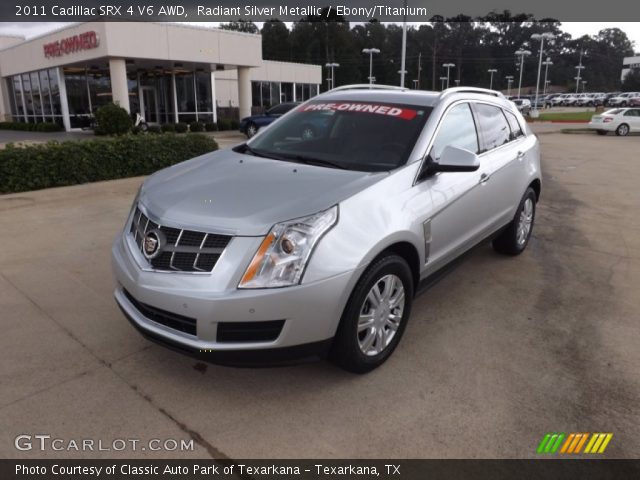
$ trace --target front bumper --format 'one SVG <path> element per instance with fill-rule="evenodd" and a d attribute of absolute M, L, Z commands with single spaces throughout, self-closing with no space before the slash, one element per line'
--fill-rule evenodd
<path fill-rule="evenodd" d="M 120 308 L 132 324 L 147 337 L 166 346 L 214 363 L 258 365 L 274 364 L 320 355 L 325 352 L 333 337 L 352 288 L 359 276 L 359 271 L 348 272 L 315 282 L 286 288 L 246 290 L 235 289 L 235 280 L 220 279 L 239 267 L 231 268 L 234 256 L 223 254 L 210 274 L 200 275 L 149 271 L 141 268 L 127 244 L 126 234 L 118 237 L 112 247 L 112 265 L 116 281 L 115 298 Z M 218 326 L 222 323 L 272 322 L 276 320 L 285 320 L 276 340 L 233 342 L 218 339 Z M 195 336 L 156 322 L 147 316 L 130 299 L 125 292 L 137 302 L 180 316 L 195 319 L 196 328 Z"/>

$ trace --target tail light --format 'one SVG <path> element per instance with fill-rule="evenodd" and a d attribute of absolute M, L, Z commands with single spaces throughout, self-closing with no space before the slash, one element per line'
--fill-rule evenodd
<path fill-rule="evenodd" d="M 612 117 L 606 117 L 603 119 L 603 123 L 608 123 L 614 120 L 613 119 Z"/>

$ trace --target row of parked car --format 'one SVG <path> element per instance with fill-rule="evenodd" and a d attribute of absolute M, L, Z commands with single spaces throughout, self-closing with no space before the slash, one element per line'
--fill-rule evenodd
<path fill-rule="evenodd" d="M 541 108 L 558 106 L 591 107 L 598 106 L 617 107 L 640 106 L 640 92 L 614 92 L 608 93 L 594 92 L 592 93 L 570 94 L 559 94 L 539 95 L 536 106 L 535 95 L 523 95 L 519 98 L 515 97 L 509 97 L 517 106 L 521 113 L 528 114 L 532 108 Z"/>

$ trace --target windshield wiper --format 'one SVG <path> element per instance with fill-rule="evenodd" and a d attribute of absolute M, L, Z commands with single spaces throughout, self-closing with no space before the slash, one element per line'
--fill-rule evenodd
<path fill-rule="evenodd" d="M 278 160 L 282 160 L 279 156 L 268 154 L 262 151 L 256 150 L 252 148 L 246 143 L 233 148 L 233 150 L 239 153 L 248 153 L 254 156 Z"/>
<path fill-rule="evenodd" d="M 347 167 L 339 163 L 328 160 L 296 154 L 281 154 L 282 158 L 295 161 L 301 163 L 313 165 L 324 166 L 332 168 L 341 169 L 347 170 Z"/>

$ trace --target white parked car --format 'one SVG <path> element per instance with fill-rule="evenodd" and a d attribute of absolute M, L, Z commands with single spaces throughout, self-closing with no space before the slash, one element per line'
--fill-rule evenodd
<path fill-rule="evenodd" d="M 625 136 L 632 132 L 640 132 L 640 108 L 619 108 L 610 110 L 598 115 L 594 115 L 588 125 L 590 129 L 596 130 L 598 134 L 605 135 L 609 132 L 614 132 L 619 136 Z"/>
<path fill-rule="evenodd" d="M 562 94 L 552 98 L 550 102 L 552 106 L 559 106 L 564 105 L 565 100 L 572 95 L 569 94 Z"/>
<path fill-rule="evenodd" d="M 630 99 L 640 97 L 640 92 L 626 92 L 619 95 L 608 100 L 608 105 L 618 107 L 616 106 L 624 107 L 628 106 Z"/>

